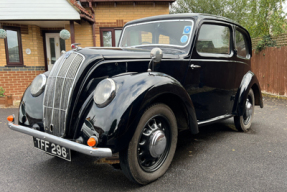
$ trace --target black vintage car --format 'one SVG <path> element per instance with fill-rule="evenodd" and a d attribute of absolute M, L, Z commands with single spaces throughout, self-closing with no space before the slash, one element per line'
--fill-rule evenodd
<path fill-rule="evenodd" d="M 175 153 L 179 131 L 189 129 L 194 135 L 200 131 L 198 127 L 225 119 L 233 117 L 236 128 L 240 131 L 246 132 L 251 126 L 255 105 L 263 106 L 261 91 L 257 78 L 250 70 L 250 59 L 252 55 L 251 39 L 248 31 L 236 23 L 226 18 L 203 14 L 177 14 L 151 17 L 128 22 L 123 29 L 118 47 L 114 48 L 83 48 L 78 47 L 62 55 L 54 65 L 52 70 L 36 77 L 24 93 L 19 110 L 19 125 L 14 124 L 14 116 L 10 116 L 8 126 L 13 130 L 33 136 L 34 146 L 51 154 L 71 161 L 71 150 L 100 158 L 113 156 L 119 160 L 121 169 L 130 180 L 140 184 L 147 184 L 157 179 L 167 171 Z"/>

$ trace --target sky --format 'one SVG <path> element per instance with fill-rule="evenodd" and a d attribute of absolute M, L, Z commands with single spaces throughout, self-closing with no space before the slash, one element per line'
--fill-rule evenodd
<path fill-rule="evenodd" d="M 283 9 L 286 14 L 287 12 L 287 3 L 283 3 Z"/>

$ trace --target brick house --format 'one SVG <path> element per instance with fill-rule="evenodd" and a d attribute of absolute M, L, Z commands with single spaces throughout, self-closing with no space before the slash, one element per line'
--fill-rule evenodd
<path fill-rule="evenodd" d="M 156 15 L 169 14 L 169 5 L 176 0 L 70 0 L 5 0 L 1 0 L 1 4 L 6 6 L 0 6 L 0 28 L 6 29 L 7 35 L 7 39 L 0 39 L 0 87 L 4 87 L 6 95 L 13 95 L 14 103 L 19 101 L 26 88 L 38 74 L 46 72 L 59 56 L 62 50 L 69 51 L 71 43 L 81 43 L 80 47 L 106 46 L 116 46 L 123 26 L 127 22 L 132 20 Z M 64 40 L 60 38 L 59 33 L 62 29 L 66 29 L 70 31 L 71 35 L 70 39 Z"/>

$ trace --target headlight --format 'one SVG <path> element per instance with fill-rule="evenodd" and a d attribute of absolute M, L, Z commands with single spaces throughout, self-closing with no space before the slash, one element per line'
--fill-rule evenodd
<path fill-rule="evenodd" d="M 46 76 L 43 74 L 41 74 L 37 76 L 33 81 L 31 85 L 30 91 L 31 91 L 32 96 L 36 97 L 40 95 L 44 90 L 46 83 Z"/>
<path fill-rule="evenodd" d="M 97 86 L 94 92 L 94 101 L 98 107 L 104 107 L 110 103 L 113 99 L 115 96 L 115 91 L 116 87 L 115 82 L 111 79 L 107 78 L 107 79 L 101 81 Z"/>

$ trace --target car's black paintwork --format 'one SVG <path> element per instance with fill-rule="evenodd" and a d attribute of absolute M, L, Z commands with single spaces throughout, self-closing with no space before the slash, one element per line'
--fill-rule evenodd
<path fill-rule="evenodd" d="M 249 34 L 245 29 L 228 19 L 214 16 L 197 14 L 182 14 L 176 15 L 158 16 L 129 22 L 125 25 L 164 19 L 194 19 L 193 38 L 189 45 L 183 49 L 186 53 L 176 54 L 164 54 L 161 62 L 153 66 L 154 72 L 146 73 L 151 53 L 147 50 L 132 48 L 116 48 L 110 49 L 94 48 L 77 50 L 86 58 L 76 77 L 76 84 L 68 107 L 66 137 L 75 140 L 81 137 L 85 142 L 89 137 L 82 131 L 82 127 L 90 127 L 89 133 L 97 132 L 100 136 L 99 147 L 110 147 L 115 153 L 126 147 L 133 135 L 138 122 L 142 114 L 148 107 L 157 102 L 163 102 L 170 105 L 176 116 L 179 129 L 189 129 L 194 133 L 198 133 L 198 126 L 228 117 L 243 114 L 246 97 L 251 87 L 254 91 L 256 104 L 263 107 L 261 92 L 257 78 L 250 70 L 250 59 L 238 57 L 235 50 L 234 33 L 235 28 L 239 28 L 247 37 L 249 53 L 251 58 L 251 42 Z M 201 55 L 194 49 L 200 27 L 204 23 L 214 23 L 228 25 L 232 31 L 231 51 L 230 55 Z M 37 97 L 31 96 L 29 86 L 22 99 L 19 114 L 19 124 L 32 127 L 36 122 L 43 131 L 43 93 Z M 112 78 L 116 83 L 117 87 L 116 96 L 110 104 L 103 108 L 98 108 L 93 101 L 93 92 L 98 82 L 107 77 Z M 190 68 L 191 63 L 200 66 L 200 68 Z M 25 114 L 24 123 L 22 110 Z"/>
<path fill-rule="evenodd" d="M 101 137 L 102 141 L 101 146 L 107 146 L 117 151 L 121 149 L 128 144 L 134 132 L 139 119 L 143 113 L 153 102 L 157 98 L 161 96 L 168 96 L 172 95 L 176 96 L 181 103 L 184 103 L 183 109 L 187 114 L 189 124 L 188 126 L 193 133 L 197 133 L 198 129 L 196 121 L 196 116 L 194 112 L 194 108 L 190 98 L 180 83 L 175 79 L 162 73 L 152 72 L 150 73 L 146 72 L 144 73 L 140 73 L 129 75 L 120 76 L 113 78 L 117 85 L 116 95 L 112 102 L 107 106 L 103 108 L 97 107 L 93 101 L 93 94 L 90 95 L 87 100 L 87 105 L 83 105 L 77 120 L 75 128 L 77 128 L 75 136 L 80 134 L 81 125 L 85 119 L 89 119 L 94 128 L 97 130 L 101 129 L 103 133 Z"/>

